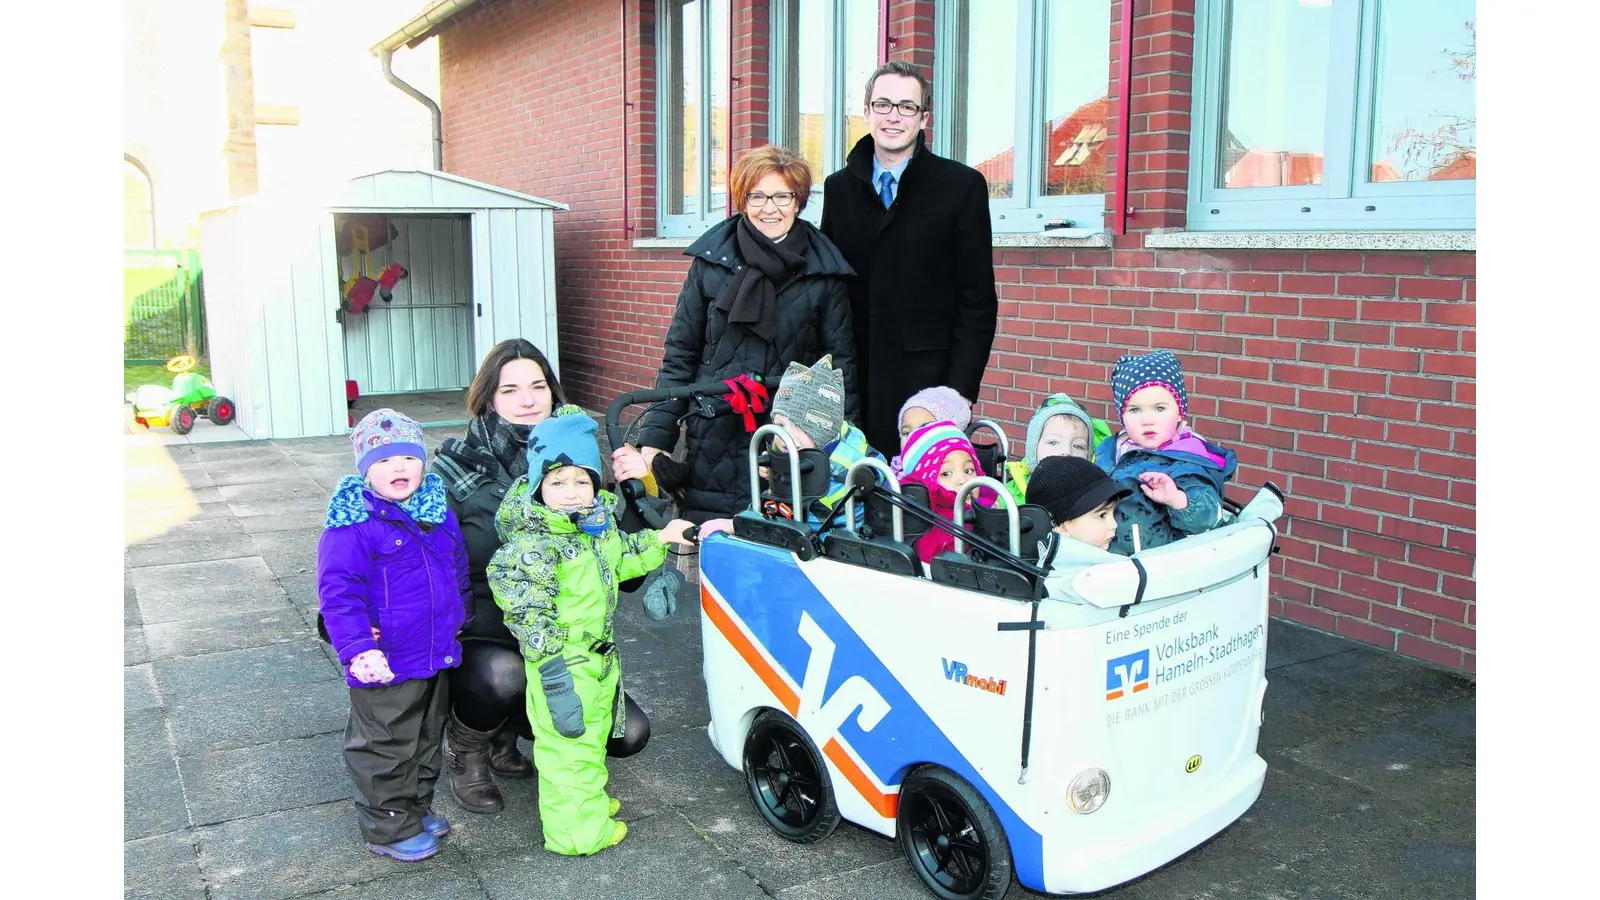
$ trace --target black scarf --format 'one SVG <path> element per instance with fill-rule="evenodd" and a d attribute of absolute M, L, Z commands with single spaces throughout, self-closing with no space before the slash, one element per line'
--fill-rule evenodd
<path fill-rule="evenodd" d="M 797 219 L 783 243 L 778 244 L 755 228 L 747 216 L 740 214 L 736 226 L 736 242 L 745 266 L 728 283 L 716 302 L 729 310 L 728 321 L 742 325 L 769 343 L 776 337 L 776 287 L 804 268 L 809 242 Z"/>
<path fill-rule="evenodd" d="M 433 469 L 445 482 L 447 489 L 459 500 L 468 496 L 485 480 L 497 480 L 498 473 L 504 472 L 508 480 L 513 481 L 527 472 L 526 444 L 533 425 L 510 423 L 493 411 L 469 422 L 465 439 L 450 438 L 445 441 L 436 453 Z"/>

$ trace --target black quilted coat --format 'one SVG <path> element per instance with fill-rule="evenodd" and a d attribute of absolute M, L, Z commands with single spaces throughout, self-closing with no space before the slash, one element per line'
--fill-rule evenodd
<path fill-rule="evenodd" d="M 854 273 L 835 246 L 804 219 L 797 219 L 787 240 L 803 233 L 808 241 L 805 269 L 785 283 L 776 285 L 777 322 L 775 339 L 769 343 L 740 325 L 728 323 L 728 310 L 716 300 L 743 263 L 736 245 L 737 214 L 713 227 L 684 252 L 693 259 L 665 340 L 664 359 L 655 386 L 664 387 L 727 379 L 743 373 L 761 373 L 773 390 L 791 360 L 808 366 L 830 352 L 835 368 L 842 370 L 847 394 L 846 419 L 854 421 L 859 409 L 847 281 Z M 739 416 L 724 416 L 711 420 L 691 416 L 686 423 L 685 442 L 691 474 L 682 505 L 684 517 L 696 523 L 736 513 L 750 505 L 747 459 L 749 437 Z M 643 419 L 638 445 L 672 451 L 678 439 L 677 423 L 687 404 L 678 402 L 652 409 Z"/>

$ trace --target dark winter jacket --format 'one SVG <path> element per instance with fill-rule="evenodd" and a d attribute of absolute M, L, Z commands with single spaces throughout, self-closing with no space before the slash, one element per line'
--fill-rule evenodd
<path fill-rule="evenodd" d="M 1095 448 L 1094 461 L 1116 481 L 1132 491 L 1116 507 L 1117 534 L 1108 549 L 1113 553 L 1128 555 L 1133 554 L 1132 525 L 1139 525 L 1141 550 L 1161 546 L 1210 529 L 1218 524 L 1224 483 L 1236 473 L 1237 461 L 1234 452 L 1204 440 L 1205 447 L 1223 460 L 1222 466 L 1206 456 L 1175 450 L 1128 449 L 1119 460 L 1116 456 L 1117 435 L 1110 435 Z M 1162 472 L 1171 477 L 1189 498 L 1185 510 L 1176 510 L 1147 498 L 1140 487 L 1139 476 L 1150 472 Z"/>
<path fill-rule="evenodd" d="M 356 655 L 375 648 L 383 652 L 396 681 L 426 678 L 460 663 L 462 649 L 457 637 L 467 617 L 469 584 L 467 552 L 455 518 L 445 505 L 445 491 L 438 475 L 428 475 L 414 502 L 419 509 L 416 520 L 396 503 L 377 496 L 353 475 L 343 479 L 330 501 L 326 529 L 319 540 L 317 565 L 320 614 L 332 646 L 346 667 Z M 373 687 L 360 682 L 346 674 L 350 687 Z M 375 642 L 370 629 L 378 627 L 381 636 Z"/>
<path fill-rule="evenodd" d="M 741 325 L 728 323 L 728 311 L 718 299 L 726 285 L 745 264 L 737 248 L 735 215 L 713 227 L 684 252 L 693 259 L 666 336 L 663 363 L 656 382 L 657 388 L 728 379 L 743 373 L 761 373 L 770 389 L 775 389 L 790 361 L 809 366 L 831 352 L 834 366 L 843 372 L 846 395 L 846 419 L 853 419 L 859 408 L 855 351 L 846 280 L 853 272 L 835 247 L 804 219 L 797 219 L 786 241 L 803 232 L 808 242 L 805 269 L 776 287 L 777 321 L 775 338 L 769 343 Z M 684 518 L 699 523 L 711 518 L 729 516 L 750 505 L 747 459 L 749 437 L 739 416 L 727 415 L 711 420 L 691 417 L 686 424 L 687 461 L 691 471 L 682 506 Z M 672 451 L 678 438 L 677 422 L 687 405 L 681 401 L 655 408 L 644 415 L 639 445 Z"/>
<path fill-rule="evenodd" d="M 858 379 L 862 387 L 863 419 L 856 419 L 875 448 L 899 447 L 897 413 L 906 399 L 923 388 L 945 384 L 975 402 L 989 357 L 998 314 L 987 184 L 978 170 L 930 153 L 919 133 L 917 149 L 902 173 L 893 204 L 886 210 L 872 181 L 873 139 L 867 134 L 851 150 L 844 168 L 826 178 L 821 227 L 857 274 L 850 287 Z"/>

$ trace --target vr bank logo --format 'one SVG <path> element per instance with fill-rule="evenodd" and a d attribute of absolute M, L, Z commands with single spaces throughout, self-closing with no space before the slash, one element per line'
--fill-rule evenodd
<path fill-rule="evenodd" d="M 1150 688 L 1150 670 L 1149 649 L 1108 660 L 1106 667 L 1106 700 L 1110 701 Z"/>

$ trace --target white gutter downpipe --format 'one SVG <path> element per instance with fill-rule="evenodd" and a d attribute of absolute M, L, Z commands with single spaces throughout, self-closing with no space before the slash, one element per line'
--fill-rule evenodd
<path fill-rule="evenodd" d="M 433 35 L 459 13 L 477 4 L 480 0 L 438 0 L 408 21 L 372 48 L 371 52 L 380 58 L 385 79 L 428 108 L 432 118 L 433 152 L 433 169 L 443 172 L 442 157 L 442 114 L 437 103 L 394 74 L 391 63 L 393 52 L 402 47 L 414 47 Z"/>
<path fill-rule="evenodd" d="M 427 107 L 431 115 L 432 137 L 432 168 L 436 171 L 443 171 L 442 156 L 443 147 L 442 128 L 442 112 L 436 102 L 394 74 L 391 65 L 393 49 L 382 49 L 379 54 L 385 79 Z"/>

